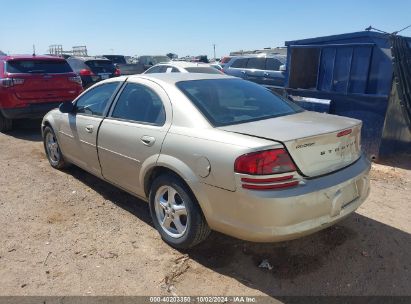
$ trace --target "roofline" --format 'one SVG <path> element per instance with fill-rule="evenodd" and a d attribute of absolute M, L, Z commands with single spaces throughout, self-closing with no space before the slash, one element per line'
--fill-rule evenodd
<path fill-rule="evenodd" d="M 36 59 L 41 60 L 49 60 L 64 61 L 66 60 L 62 57 L 47 55 L 31 55 L 20 54 L 16 55 L 6 55 L 0 56 L 1 59 L 6 60 L 15 60 L 13 59 L 28 60 Z"/>
<path fill-rule="evenodd" d="M 339 34 L 333 35 L 316 37 L 312 38 L 308 38 L 297 40 L 286 41 L 284 46 L 310 44 L 319 43 L 327 41 L 338 40 L 343 40 L 353 38 L 367 37 L 376 38 L 386 38 L 390 35 L 373 31 L 359 31 L 361 32 L 356 32 Z"/>

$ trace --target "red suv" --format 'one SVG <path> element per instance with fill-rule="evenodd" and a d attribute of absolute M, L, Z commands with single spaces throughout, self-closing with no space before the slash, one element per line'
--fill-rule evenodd
<path fill-rule="evenodd" d="M 59 57 L 47 56 L 17 55 L 19 56 L 0 56 L 0 131 L 6 131 L 12 129 L 12 120 L 20 118 L 40 118 L 51 109 L 58 107 L 59 104 L 65 101 L 73 101 L 82 91 L 82 85 L 81 78 L 75 74 L 65 59 Z"/>

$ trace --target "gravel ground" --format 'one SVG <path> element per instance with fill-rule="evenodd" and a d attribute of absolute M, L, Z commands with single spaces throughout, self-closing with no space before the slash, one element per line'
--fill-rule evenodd
<path fill-rule="evenodd" d="M 184 252 L 170 248 L 160 238 L 153 226 L 145 203 L 75 167 L 62 171 L 52 170 L 45 157 L 38 127 L 39 121 L 30 126 L 21 126 L 9 133 L 0 136 L 0 295 L 245 295 L 411 295 L 411 170 L 411 155 L 390 162 L 396 166 L 374 165 L 372 173 L 372 191 L 369 198 L 356 213 L 333 227 L 299 240 L 273 244 L 255 244 L 234 239 L 214 232 L 207 241 L 193 250 Z M 260 263 L 265 260 L 270 264 L 270 269 L 259 268 Z"/>

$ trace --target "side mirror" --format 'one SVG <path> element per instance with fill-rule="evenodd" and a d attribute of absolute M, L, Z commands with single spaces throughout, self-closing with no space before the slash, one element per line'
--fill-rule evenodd
<path fill-rule="evenodd" d="M 62 103 L 61 103 L 59 107 L 60 112 L 65 113 L 70 113 L 74 111 L 74 107 L 75 108 L 73 103 L 69 101 L 67 101 Z"/>
<path fill-rule="evenodd" d="M 286 65 L 282 65 L 279 67 L 279 71 L 284 72 L 286 71 Z"/>

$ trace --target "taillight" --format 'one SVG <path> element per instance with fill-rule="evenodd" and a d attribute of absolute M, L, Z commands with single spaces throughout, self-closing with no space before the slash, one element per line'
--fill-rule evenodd
<path fill-rule="evenodd" d="M 337 137 L 342 137 L 348 135 L 352 133 L 352 129 L 349 129 L 342 131 L 337 134 Z"/>
<path fill-rule="evenodd" d="M 292 187 L 299 185 L 300 181 L 294 178 L 294 174 L 290 173 L 296 171 L 296 167 L 285 149 L 273 149 L 275 150 L 270 150 L 255 152 L 243 155 L 236 159 L 234 167 L 235 172 L 255 176 L 251 178 L 247 177 L 241 178 L 242 188 L 252 190 L 277 190 Z M 260 177 L 262 175 L 272 175 L 268 178 Z M 276 177 L 277 174 L 283 174 L 283 175 Z"/>
<path fill-rule="evenodd" d="M 82 85 L 82 81 L 80 76 L 73 76 L 75 77 L 71 77 L 67 78 L 69 79 L 69 81 L 76 83 L 80 85 Z"/>
<path fill-rule="evenodd" d="M 121 72 L 120 69 L 116 68 L 114 74 L 116 76 L 121 76 Z"/>
<path fill-rule="evenodd" d="M 12 86 L 24 84 L 24 79 L 18 78 L 0 78 L 0 86 L 5 88 L 12 87 Z"/>
<path fill-rule="evenodd" d="M 275 149 L 273 150 L 269 150 L 251 153 L 243 155 L 237 158 L 234 166 L 235 172 L 253 175 L 268 175 L 277 174 L 295 171 L 296 167 L 285 149 Z"/>
<path fill-rule="evenodd" d="M 84 76 L 91 76 L 95 75 L 91 70 L 87 69 L 82 69 L 81 71 L 80 69 L 79 75 Z"/>

